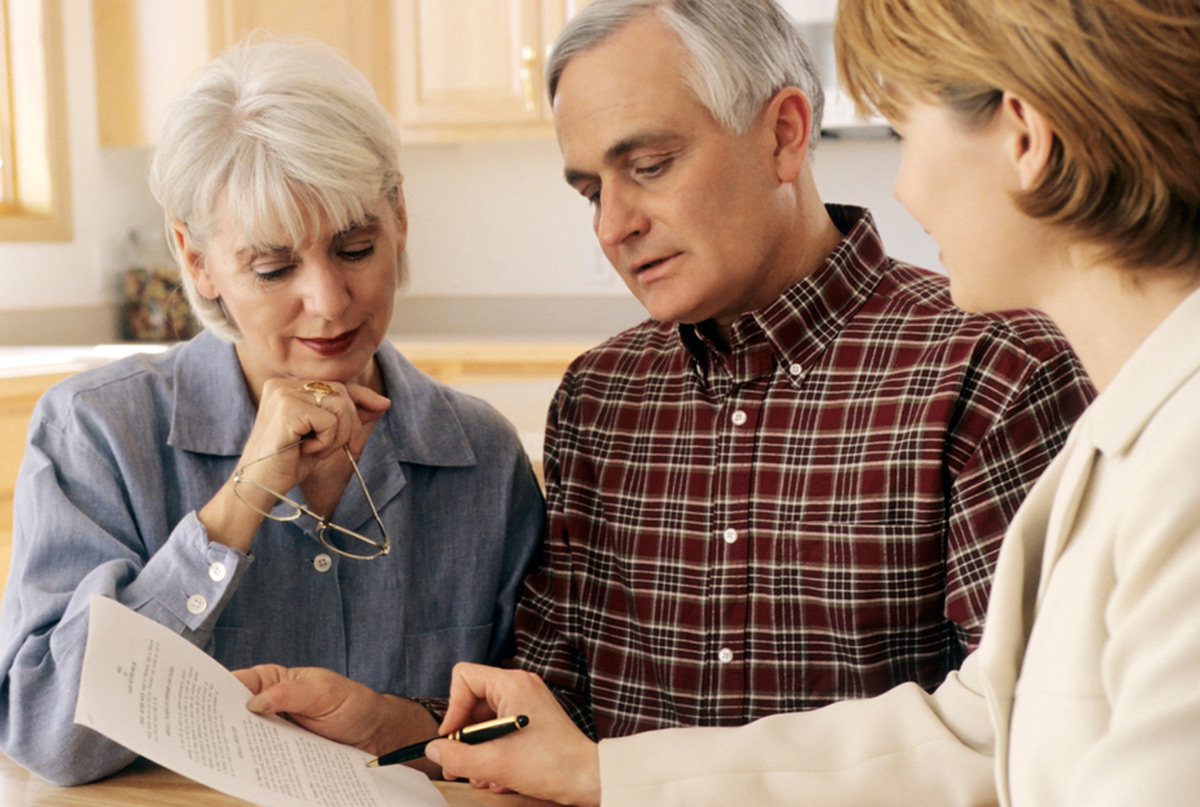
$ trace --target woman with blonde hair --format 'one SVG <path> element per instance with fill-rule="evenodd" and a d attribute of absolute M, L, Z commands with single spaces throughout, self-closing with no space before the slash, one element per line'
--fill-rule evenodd
<path fill-rule="evenodd" d="M 1192 807 L 1200 797 L 1200 385 L 1200 3 L 1196 0 L 841 0 L 835 33 L 843 84 L 862 107 L 885 114 L 904 141 L 895 194 L 939 243 L 956 303 L 972 312 L 1034 306 L 1051 314 L 1103 392 L 1076 425 L 1065 448 L 1032 490 L 1005 537 L 981 646 L 932 695 L 909 683 L 873 699 L 842 702 L 811 712 L 770 717 L 740 728 L 684 728 L 592 743 L 575 730 L 536 677 L 470 665 L 457 666 L 444 731 L 491 713 L 529 715 L 531 726 L 501 748 L 436 742 L 428 750 L 448 774 L 581 805 L 1011 805 L 1015 807 Z"/>

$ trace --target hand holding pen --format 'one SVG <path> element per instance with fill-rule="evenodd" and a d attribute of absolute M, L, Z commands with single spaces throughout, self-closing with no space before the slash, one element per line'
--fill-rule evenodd
<path fill-rule="evenodd" d="M 368 768 L 409 762 L 424 757 L 427 744 L 440 739 L 449 739 L 473 745 L 501 737 L 526 727 L 529 723 L 529 718 L 523 714 L 495 719 L 465 727 L 445 735 L 441 735 L 409 745 L 383 755 L 367 763 Z"/>

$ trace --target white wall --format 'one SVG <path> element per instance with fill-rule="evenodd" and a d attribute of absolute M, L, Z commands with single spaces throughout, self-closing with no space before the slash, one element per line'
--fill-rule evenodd
<path fill-rule="evenodd" d="M 554 141 L 537 141 L 406 147 L 402 158 L 411 220 L 411 297 L 565 297 L 579 300 L 621 297 L 628 293 L 605 264 L 592 238 L 588 206 L 561 180 L 561 165 Z M 0 314 L 47 309 L 97 308 L 117 303 L 120 273 L 126 266 L 122 242 L 131 228 L 157 230 L 161 218 L 144 182 L 150 152 L 139 149 L 101 149 L 97 147 L 90 0 L 63 0 L 75 239 L 68 244 L 0 244 Z M 898 144 L 888 140 L 825 140 L 817 151 L 815 169 L 825 201 L 854 202 L 872 207 L 892 255 L 928 266 L 936 265 L 937 249 L 892 199 L 890 189 L 898 158 Z"/>

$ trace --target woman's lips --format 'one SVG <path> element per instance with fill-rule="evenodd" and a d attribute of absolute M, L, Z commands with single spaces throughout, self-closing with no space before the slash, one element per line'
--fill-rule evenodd
<path fill-rule="evenodd" d="M 324 357 L 331 357 L 340 355 L 348 351 L 352 346 L 360 330 L 357 328 L 332 338 L 298 338 L 300 342 L 309 349 Z"/>

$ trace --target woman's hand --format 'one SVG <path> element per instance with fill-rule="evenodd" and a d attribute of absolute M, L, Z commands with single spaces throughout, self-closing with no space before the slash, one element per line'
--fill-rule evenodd
<path fill-rule="evenodd" d="M 208 540 L 229 545 L 247 554 L 264 513 L 273 507 L 277 499 L 273 494 L 283 494 L 308 478 L 319 464 L 329 459 L 346 447 L 356 456 L 361 453 L 373 425 L 389 408 L 390 400 L 362 385 L 307 381 L 302 379 L 274 378 L 264 383 L 254 425 L 237 466 L 241 478 L 255 484 L 241 484 L 235 491 L 235 479 L 230 479 L 197 515 L 208 532 Z M 334 501 L 341 497 L 338 489 Z"/>
<path fill-rule="evenodd" d="M 469 778 L 474 786 L 501 792 L 511 790 L 565 804 L 599 805 L 600 793 L 598 746 L 579 730 L 538 675 L 522 671 L 506 670 L 464 662 L 454 666 L 449 707 L 438 734 L 444 734 L 496 716 L 528 715 L 529 726 L 505 737 L 474 745 L 442 739 L 427 746 L 427 757 L 442 766 L 445 778 Z"/>

